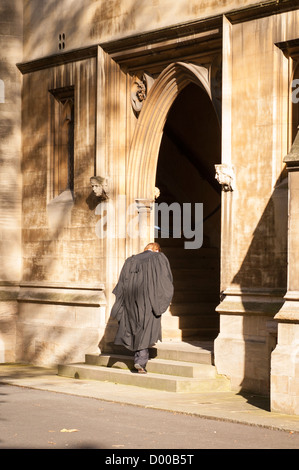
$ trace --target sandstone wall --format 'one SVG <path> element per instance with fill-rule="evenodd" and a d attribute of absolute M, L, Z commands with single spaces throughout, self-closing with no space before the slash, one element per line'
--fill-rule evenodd
<path fill-rule="evenodd" d="M 0 197 L 0 362 L 15 360 L 17 299 L 18 286 L 21 276 L 21 174 L 20 168 L 21 154 L 21 90 L 22 78 L 14 64 L 22 59 L 22 22 L 23 18 L 22 9 L 22 2 L 3 0 L 0 6 L 0 45 L 1 49 L 0 60 L 0 162 L 1 174 Z"/>

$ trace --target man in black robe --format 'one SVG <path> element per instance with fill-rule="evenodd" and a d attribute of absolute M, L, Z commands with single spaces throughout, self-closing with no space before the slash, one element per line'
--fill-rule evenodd
<path fill-rule="evenodd" d="M 173 297 L 173 279 L 169 262 L 165 255 L 160 251 L 160 247 L 158 243 L 150 243 L 145 247 L 144 252 L 130 257 L 126 260 L 120 274 L 118 282 L 113 291 L 116 297 L 115 302 L 111 311 L 111 317 L 117 319 L 119 326 L 114 343 L 118 345 L 122 345 L 135 353 L 134 360 L 134 367 L 141 373 L 146 373 L 146 367 L 149 357 L 149 347 L 155 344 L 158 340 L 162 340 L 161 331 L 161 316 L 167 309 Z"/>

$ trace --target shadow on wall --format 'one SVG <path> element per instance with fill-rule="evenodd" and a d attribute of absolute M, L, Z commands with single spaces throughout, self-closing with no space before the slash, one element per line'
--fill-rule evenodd
<path fill-rule="evenodd" d="M 271 197 L 254 232 L 252 241 L 240 269 L 233 279 L 233 283 L 239 286 L 242 293 L 242 301 L 245 314 L 243 318 L 243 335 L 245 347 L 244 376 L 241 386 L 244 391 L 249 390 L 268 395 L 270 387 L 270 368 L 271 354 L 277 343 L 277 324 L 273 317 L 279 311 L 284 302 L 283 298 L 287 287 L 287 238 L 288 216 L 288 183 L 286 173 L 282 172 Z"/>
<path fill-rule="evenodd" d="M 0 193 L 0 237 L 1 241 L 0 246 L 0 281 L 18 281 L 20 274 L 20 254 L 19 250 L 20 242 L 20 211 L 21 189 L 19 173 L 20 169 L 21 150 L 19 136 L 21 121 L 21 90 L 16 71 L 12 65 L 11 61 L 12 59 L 10 54 L 2 59 L 0 62 L 0 106 L 1 110 L 0 123 L 0 162 L 2 175 Z M 1 5 L 5 15 L 6 8 L 10 10 L 9 5 Z M 9 36 L 7 36 L 8 45 L 8 49 L 12 47 Z"/>
<path fill-rule="evenodd" d="M 0 194 L 8 215 L 2 214 L 1 221 L 7 225 L 15 210 L 16 202 L 22 199 L 23 209 L 23 282 L 38 283 L 46 280 L 56 282 L 61 280 L 60 273 L 66 271 L 65 278 L 61 281 L 72 282 L 76 278 L 80 261 L 83 256 L 76 243 L 80 246 L 81 240 L 79 230 L 84 231 L 88 238 L 86 244 L 97 243 L 99 240 L 90 240 L 88 232 L 90 227 L 90 234 L 94 230 L 95 216 L 88 211 L 85 200 L 90 210 L 94 210 L 98 202 L 92 194 L 87 195 L 88 188 L 80 186 L 72 201 L 70 192 L 57 217 L 57 203 L 51 214 L 54 218 L 55 228 L 54 234 L 50 232 L 48 225 L 47 199 L 48 145 L 48 123 L 44 116 L 49 116 L 48 89 L 52 83 L 50 75 L 43 83 L 38 74 L 30 74 L 38 77 L 24 88 L 23 103 L 23 158 L 22 162 L 23 184 L 23 194 L 16 197 L 15 184 L 18 174 L 19 162 L 11 167 L 11 177 L 2 182 Z M 35 0 L 24 5 L 24 20 L 29 20 L 32 27 L 28 28 L 28 23 L 24 25 L 24 54 L 29 53 L 30 58 L 40 54 L 40 45 L 44 44 L 46 56 L 48 43 L 50 53 L 59 52 L 59 35 L 66 32 L 66 52 L 82 26 L 86 25 L 86 44 L 90 43 L 91 32 L 100 17 L 101 21 L 97 34 L 101 36 L 101 27 L 106 27 L 106 17 L 110 11 L 112 16 L 110 23 L 114 21 L 115 13 L 108 9 L 106 3 L 100 2 L 100 8 L 96 8 L 92 18 L 88 9 L 82 9 L 82 5 L 73 2 L 72 13 L 55 2 L 46 2 L 41 7 L 41 2 Z M 63 331 L 54 324 L 42 337 L 46 339 L 39 342 L 36 352 L 30 360 L 35 361 L 42 357 L 47 348 L 47 343 L 58 344 L 63 341 Z M 4 98 L 3 79 L 11 78 L 11 83 L 15 82 L 15 74 L 19 72 L 2 61 L 0 80 L 0 103 Z M 5 124 L 0 127 L 0 135 L 4 142 L 12 135 L 19 124 L 15 119 L 6 119 Z M 26 325 L 19 321 L 18 328 L 25 347 L 36 340 L 34 331 L 26 330 L 27 337 L 22 337 Z M 7 258 L 8 249 L 12 244 L 14 234 L 9 233 L 7 243 L 0 245 L 0 259 Z M 17 279 L 10 265 L 8 269 L 2 269 L 1 278 L 4 282 Z M 82 217 L 85 225 L 79 227 L 77 239 L 69 241 L 64 234 L 78 227 L 78 219 L 82 225 Z M 134 12 L 134 8 L 126 8 L 126 14 L 122 19 L 125 27 Z M 51 35 L 54 42 L 45 40 L 46 25 L 52 24 Z M 78 349 L 78 344 L 70 345 L 64 360 L 71 358 L 74 350 Z M 3 8 L 8 9 L 7 15 L 12 18 L 14 5 L 4 1 Z M 65 218 L 65 208 L 68 216 L 74 216 L 66 227 L 59 222 Z M 6 102 L 3 106 L 9 105 L 9 87 L 5 90 Z M 88 152 L 90 148 L 77 148 L 78 155 Z M 0 226 L 0 238 L 4 238 L 4 232 Z M 82 181 L 82 171 L 78 164 L 78 170 Z M 27 306 L 25 302 L 19 302 L 18 306 Z M 89 177 L 94 171 L 87 171 Z M 13 181 L 13 192 L 11 188 L 11 181 Z M 87 334 L 85 329 L 81 335 Z M 90 246 L 91 254 L 94 247 Z M 44 331 L 43 326 L 39 331 Z"/>
<path fill-rule="evenodd" d="M 287 176 L 283 173 L 276 183 L 275 188 L 271 197 L 254 232 L 252 241 L 240 269 L 234 278 L 233 283 L 242 287 L 262 289 L 264 288 L 277 289 L 286 288 L 287 274 L 287 245 L 288 201 L 287 188 L 288 190 Z"/>

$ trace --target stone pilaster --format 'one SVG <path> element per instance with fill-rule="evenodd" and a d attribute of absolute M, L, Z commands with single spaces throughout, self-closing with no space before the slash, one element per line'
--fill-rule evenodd
<path fill-rule="evenodd" d="M 299 331 L 299 221 L 299 130 L 289 153 L 284 160 L 287 165 L 288 173 L 288 215 L 289 219 L 288 228 L 288 273 L 287 292 L 284 298 L 285 301 L 283 306 L 274 318 L 278 323 L 278 342 L 276 347 L 272 354 L 271 367 L 271 410 L 274 411 L 289 414 L 299 414 L 299 345 L 298 343 Z"/>
<path fill-rule="evenodd" d="M 1 17 L 0 45 L 3 52 L 0 58 L 0 160 L 1 174 L 0 197 L 0 326 L 0 362 L 11 362 L 15 359 L 17 305 L 16 298 L 22 269 L 21 256 L 21 188 L 22 182 L 21 169 L 21 92 L 22 78 L 15 64 L 22 60 L 23 42 L 23 30 L 22 26 L 23 14 L 23 3 L 16 0 L 3 0 L 0 7 Z"/>
<path fill-rule="evenodd" d="M 268 394 L 270 383 L 270 364 L 271 352 L 276 344 L 277 326 L 273 318 L 275 314 L 282 307 L 282 293 L 273 289 L 241 289 L 236 286 L 225 289 L 223 299 L 220 305 L 216 309 L 220 315 L 220 332 L 214 343 L 215 363 L 218 373 L 228 376 L 231 382 L 232 389 L 237 391 L 248 390 L 262 394 Z"/>

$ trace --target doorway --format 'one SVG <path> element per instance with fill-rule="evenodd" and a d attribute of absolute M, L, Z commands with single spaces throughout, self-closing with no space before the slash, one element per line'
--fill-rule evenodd
<path fill-rule="evenodd" d="M 179 204 L 182 209 L 184 204 L 188 203 L 192 210 L 193 218 L 192 222 L 194 230 L 195 218 L 195 203 L 202 203 L 203 215 L 201 222 L 203 223 L 203 241 L 199 249 L 186 249 L 184 244 L 187 240 L 183 231 L 180 239 L 170 228 L 167 233 L 163 233 L 163 225 L 160 220 L 155 220 L 156 232 L 156 240 L 160 243 L 162 250 L 168 258 L 173 272 L 175 293 L 170 310 L 172 315 L 179 317 L 179 325 L 182 341 L 213 341 L 219 333 L 219 315 L 214 310 L 219 303 L 220 281 L 221 188 L 215 178 L 215 164 L 221 163 L 221 131 L 218 119 L 210 98 L 204 89 L 191 81 L 176 97 L 167 115 L 159 152 L 156 175 L 156 186 L 161 192 L 155 203 Z"/>

